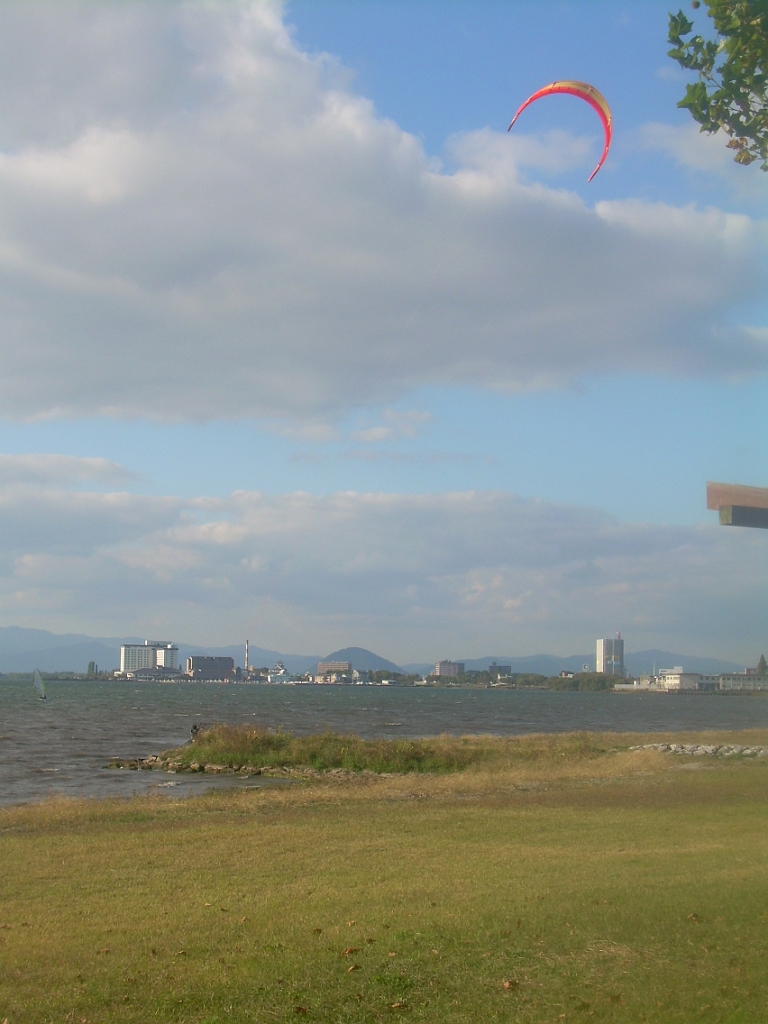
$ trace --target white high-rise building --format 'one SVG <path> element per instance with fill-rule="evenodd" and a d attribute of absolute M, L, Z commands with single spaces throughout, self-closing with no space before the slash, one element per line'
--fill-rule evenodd
<path fill-rule="evenodd" d="M 177 669 L 178 647 L 168 641 L 146 641 L 142 644 L 126 644 L 121 646 L 121 653 L 120 672 L 123 673 L 156 668 Z"/>
<path fill-rule="evenodd" d="M 614 639 L 598 639 L 596 646 L 596 671 L 607 675 L 624 677 L 625 673 L 624 658 L 624 642 L 619 632 Z"/>

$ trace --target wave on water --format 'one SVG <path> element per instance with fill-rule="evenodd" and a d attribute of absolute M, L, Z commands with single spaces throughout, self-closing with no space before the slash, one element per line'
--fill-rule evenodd
<path fill-rule="evenodd" d="M 502 735 L 572 731 L 648 732 L 768 727 L 768 696 L 747 696 L 590 693 L 491 689 L 474 691 L 457 702 L 455 689 L 381 687 L 374 707 L 369 687 L 291 687 L 290 693 L 280 686 L 216 686 L 197 683 L 136 685 L 114 682 L 54 681 L 47 684 L 48 701 L 40 702 L 30 687 L 0 681 L 3 734 L 0 738 L 0 803 L 35 801 L 56 794 L 84 796 L 126 795 L 163 787 L 185 793 L 234 783 L 203 777 L 158 783 L 151 772 L 113 772 L 103 768 L 112 759 L 146 757 L 187 742 L 190 730 L 184 719 L 252 725 L 302 734 L 332 731 L 374 738 L 396 728 L 402 738 L 446 734 Z"/>

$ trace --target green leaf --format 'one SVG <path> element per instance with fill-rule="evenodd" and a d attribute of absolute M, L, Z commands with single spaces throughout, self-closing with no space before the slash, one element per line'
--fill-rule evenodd
<path fill-rule="evenodd" d="M 698 81 L 687 84 L 685 95 L 677 106 L 687 109 L 703 130 L 714 134 L 722 129 L 729 137 L 728 148 L 734 150 L 736 163 L 746 165 L 760 159 L 763 171 L 768 168 L 768 0 L 711 0 L 705 5 L 714 30 L 713 39 L 700 34 L 691 36 L 695 25 L 681 10 L 675 15 L 670 12 L 668 38 L 673 47 L 667 54 L 684 69 L 698 74 Z"/>

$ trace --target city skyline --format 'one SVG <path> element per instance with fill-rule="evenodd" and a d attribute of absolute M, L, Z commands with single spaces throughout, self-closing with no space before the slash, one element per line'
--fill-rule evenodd
<path fill-rule="evenodd" d="M 91 637 L 81 634 L 57 635 L 42 631 L 0 627 L 0 674 L 27 673 L 37 667 L 46 672 L 105 673 L 111 676 L 115 671 L 162 668 L 181 670 L 190 658 L 230 658 L 234 666 L 246 667 L 245 650 L 249 649 L 248 665 L 250 669 L 267 669 L 282 664 L 289 672 L 302 674 L 314 670 L 320 662 L 343 661 L 360 670 L 415 673 L 421 674 L 437 666 L 438 651 L 433 659 L 411 662 L 397 656 L 397 651 L 387 650 L 388 657 L 357 645 L 324 652 L 295 649 L 291 652 L 264 648 L 249 641 L 224 646 L 208 647 L 185 640 L 172 641 L 132 637 Z M 533 655 L 522 655 L 508 649 L 475 657 L 441 660 L 449 671 L 456 662 L 473 671 L 495 668 L 522 673 L 532 672 L 552 677 L 564 670 L 575 672 L 598 670 L 595 655 L 588 651 L 589 641 L 586 637 L 583 651 L 562 656 L 540 651 Z M 625 665 L 628 674 L 635 677 L 682 665 L 691 671 L 704 673 L 739 672 L 753 669 L 744 658 L 735 660 L 707 657 L 695 652 L 634 649 L 627 652 Z M 598 654 L 605 641 L 597 640 Z"/>

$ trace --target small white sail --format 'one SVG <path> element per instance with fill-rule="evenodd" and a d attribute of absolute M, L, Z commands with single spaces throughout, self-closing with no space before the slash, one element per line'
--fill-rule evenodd
<path fill-rule="evenodd" d="M 46 699 L 46 694 L 43 680 L 39 670 L 35 669 L 34 671 L 33 680 L 34 688 L 38 695 L 39 699 L 44 700 Z"/>

